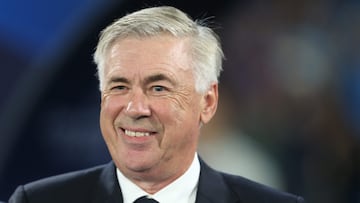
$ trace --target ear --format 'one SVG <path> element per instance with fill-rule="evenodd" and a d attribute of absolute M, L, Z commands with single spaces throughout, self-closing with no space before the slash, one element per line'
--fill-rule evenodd
<path fill-rule="evenodd" d="M 201 102 L 201 106 L 202 110 L 200 116 L 201 122 L 204 123 L 204 124 L 209 122 L 214 115 L 216 111 L 218 103 L 218 85 L 219 84 L 215 83 L 211 85 L 211 86 L 203 96 L 202 95 Z"/>

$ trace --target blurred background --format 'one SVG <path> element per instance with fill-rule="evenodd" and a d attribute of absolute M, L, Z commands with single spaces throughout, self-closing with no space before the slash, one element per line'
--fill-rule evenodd
<path fill-rule="evenodd" d="M 263 1 L 233 1 L 177 0 L 173 1 L 87 0 L 61 0 L 56 1 L 36 0 L 0 0 L 0 169 L 0 200 L 7 200 L 17 185 L 52 175 L 85 168 L 110 161 L 110 157 L 101 136 L 98 124 L 100 101 L 95 66 L 92 61 L 92 55 L 98 39 L 99 32 L 116 18 L 138 9 L 156 5 L 169 5 L 176 6 L 195 18 L 210 18 L 212 26 L 221 37 L 226 58 L 220 84 L 220 104 L 217 116 L 203 129 L 199 153 L 213 167 L 229 172 L 238 174 L 282 190 L 304 196 L 309 203 L 360 203 L 360 0 L 294 1 L 283 0 Z"/>

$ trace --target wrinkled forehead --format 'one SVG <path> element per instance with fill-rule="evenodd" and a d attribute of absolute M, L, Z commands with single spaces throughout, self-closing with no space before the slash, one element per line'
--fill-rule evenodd
<path fill-rule="evenodd" d="M 177 38 L 169 35 L 160 36 L 143 38 L 131 37 L 117 40 L 109 50 L 109 52 L 106 58 L 105 65 L 104 75 L 107 80 L 115 75 L 121 75 L 129 77 L 140 76 L 159 74 L 168 75 L 175 78 L 180 72 L 183 78 L 185 76 L 193 79 L 193 73 L 191 55 L 189 52 L 189 40 L 186 38 Z"/>
<path fill-rule="evenodd" d="M 192 59 L 190 51 L 189 38 L 180 38 L 164 34 L 164 35 L 141 38 L 135 37 L 130 37 L 118 39 L 114 42 L 106 55 L 106 68 L 105 72 L 109 72 L 109 68 L 116 68 L 125 67 L 125 65 L 140 66 L 174 66 L 181 69 L 186 70 L 190 69 L 192 66 Z"/>

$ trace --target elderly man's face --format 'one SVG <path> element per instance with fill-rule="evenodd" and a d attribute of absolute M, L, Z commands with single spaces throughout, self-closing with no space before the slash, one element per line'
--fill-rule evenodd
<path fill-rule="evenodd" d="M 136 38 L 128 38 L 117 41 L 111 49 L 106 60 L 104 81 L 105 87 L 102 93 L 102 99 L 100 121 L 101 128 L 103 135 L 113 159 L 119 169 L 129 178 L 136 181 L 162 181 L 180 176 L 190 165 L 196 151 L 201 122 L 205 123 L 209 121 L 215 112 L 217 103 L 217 84 L 213 85 L 207 93 L 200 94 L 195 91 L 194 80 L 188 48 L 188 40 L 175 38 L 167 35 L 140 39 Z"/>

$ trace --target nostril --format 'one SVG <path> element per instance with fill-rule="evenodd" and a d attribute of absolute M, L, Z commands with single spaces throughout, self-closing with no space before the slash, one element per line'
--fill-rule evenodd
<path fill-rule="evenodd" d="M 140 115 L 142 116 L 138 116 L 136 119 L 138 120 L 150 117 L 147 115 Z"/>

